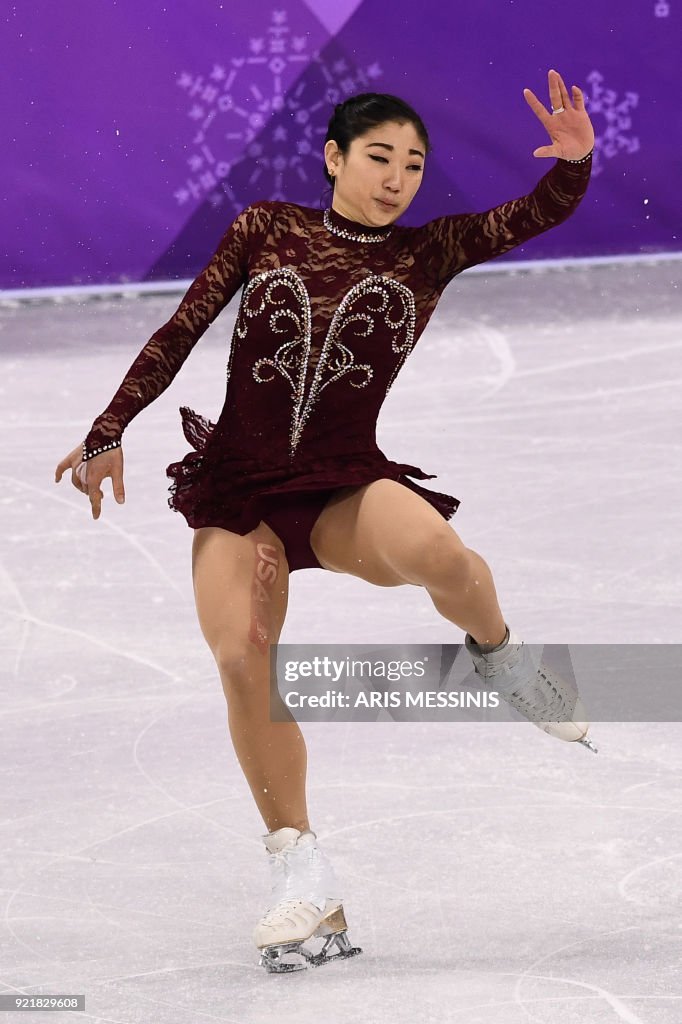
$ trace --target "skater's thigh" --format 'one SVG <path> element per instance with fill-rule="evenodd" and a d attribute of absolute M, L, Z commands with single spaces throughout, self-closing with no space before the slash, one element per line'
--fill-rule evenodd
<path fill-rule="evenodd" d="M 398 482 L 388 479 L 380 479 L 369 484 L 339 493 L 329 502 L 320 515 L 311 534 L 311 545 L 316 556 L 324 568 L 353 575 L 380 586 L 397 586 L 406 583 L 425 586 L 440 572 L 442 567 L 457 561 L 466 550 L 457 534 L 432 505 L 409 488 Z"/>
<path fill-rule="evenodd" d="M 287 610 L 289 569 L 283 546 L 278 536 L 262 521 L 258 527 L 245 536 L 217 527 L 203 527 L 195 530 L 192 551 L 192 571 L 195 600 L 201 630 L 217 661 L 228 661 L 256 655 L 267 657 L 270 644 L 278 641 Z"/>

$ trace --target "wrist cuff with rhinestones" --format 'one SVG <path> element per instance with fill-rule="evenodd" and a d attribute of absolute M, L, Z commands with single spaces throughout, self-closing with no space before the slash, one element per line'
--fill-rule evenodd
<path fill-rule="evenodd" d="M 578 159 L 560 158 L 567 162 L 574 163 L 581 163 L 585 162 L 590 159 L 594 151 L 594 147 L 587 155 L 582 158 Z"/>
<path fill-rule="evenodd" d="M 83 457 L 83 461 L 86 461 L 105 451 L 116 448 L 121 446 L 121 440 L 119 439 L 89 451 L 84 440 L 82 447 Z"/>

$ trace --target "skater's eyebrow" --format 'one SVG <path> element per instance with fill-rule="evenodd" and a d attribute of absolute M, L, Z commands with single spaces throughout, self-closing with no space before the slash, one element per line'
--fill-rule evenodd
<path fill-rule="evenodd" d="M 381 142 L 373 142 L 368 144 L 365 148 L 369 148 L 371 146 L 379 146 L 392 152 L 395 148 L 393 145 Z M 424 159 L 424 154 L 420 151 L 416 149 L 410 149 L 408 154 L 412 154 L 420 156 Z"/>

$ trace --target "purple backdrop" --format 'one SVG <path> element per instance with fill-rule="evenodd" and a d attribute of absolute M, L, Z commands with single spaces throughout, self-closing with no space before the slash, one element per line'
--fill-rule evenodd
<path fill-rule="evenodd" d="M 161 0 L 34 2 L 5 13 L 0 77 L 5 147 L 0 288 L 10 288 L 188 278 L 204 265 L 234 214 L 254 199 L 286 199 L 316 207 L 328 204 L 320 150 L 333 104 L 351 92 L 372 90 L 398 93 L 422 113 L 434 142 L 421 191 L 403 221 L 417 224 L 440 214 L 481 209 L 528 192 L 551 164 L 531 155 L 548 137 L 521 95 L 527 85 L 547 102 L 546 72 L 552 66 L 584 89 L 597 134 L 594 178 L 583 206 L 570 221 L 502 259 L 679 251 L 682 114 L 679 100 L 680 0 L 638 0 L 634 4 L 483 0 L 447 5 L 437 0 L 386 3 L 382 0 L 288 0 L 281 4 L 203 0 L 175 6 Z"/>

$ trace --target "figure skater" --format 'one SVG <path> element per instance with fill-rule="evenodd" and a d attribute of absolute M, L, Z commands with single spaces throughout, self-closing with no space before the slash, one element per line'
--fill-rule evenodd
<path fill-rule="evenodd" d="M 390 461 L 377 446 L 374 427 L 386 393 L 427 324 L 446 285 L 462 271 L 500 255 L 564 221 L 582 201 L 590 176 L 594 134 L 580 88 L 568 91 L 559 73 L 548 71 L 551 114 L 529 88 L 523 95 L 551 138 L 532 155 L 556 160 L 531 193 L 482 213 L 444 215 L 416 228 L 397 225 L 421 186 L 430 142 L 423 120 L 406 102 L 390 94 L 363 93 L 335 106 L 324 143 L 324 174 L 333 191 L 330 206 L 324 211 L 267 199 L 247 206 L 227 228 L 214 255 L 190 287 L 172 317 L 146 342 L 110 403 L 83 440 L 56 468 L 56 482 L 70 468 L 72 483 L 89 498 L 93 519 L 100 518 L 103 480 L 110 476 L 116 502 L 125 502 L 121 437 L 128 423 L 167 388 L 203 332 L 243 285 L 228 362 L 225 403 L 216 424 L 186 407 L 180 408 L 184 433 L 193 450 L 165 470 L 171 481 L 169 503 L 193 529 L 193 585 L 200 628 L 214 657 L 226 697 L 229 728 L 236 753 L 268 832 L 263 838 L 272 873 L 271 904 L 253 934 L 267 970 L 284 971 L 359 952 L 348 941 L 341 893 L 331 865 L 309 824 L 306 800 L 306 748 L 297 722 L 270 720 L 269 647 L 278 642 L 287 609 L 289 573 L 310 567 L 349 574 L 381 587 L 423 586 L 440 616 L 462 629 L 477 672 L 525 716 L 551 735 L 589 745 L 585 711 L 554 673 L 533 663 L 526 645 L 510 631 L 500 609 L 489 565 L 448 525 L 459 500 L 415 483 L 433 477 L 416 467 Z M 325 940 L 319 953 L 304 944 L 315 935 Z"/>

